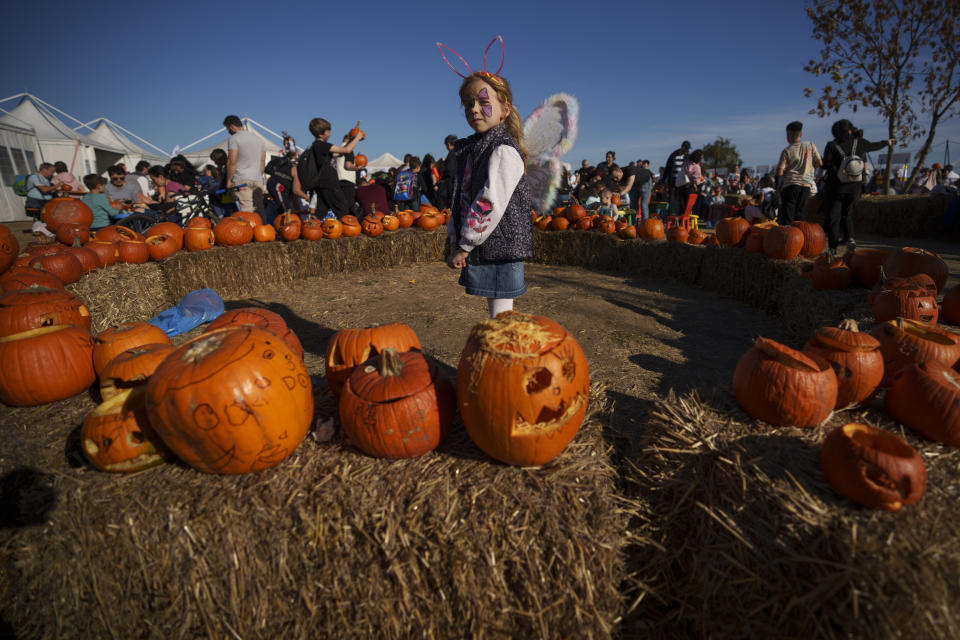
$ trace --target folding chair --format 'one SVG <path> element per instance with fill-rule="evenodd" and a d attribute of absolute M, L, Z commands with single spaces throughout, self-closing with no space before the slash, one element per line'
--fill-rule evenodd
<path fill-rule="evenodd" d="M 686 206 L 684 212 L 681 216 L 668 216 L 666 228 L 670 228 L 673 226 L 681 226 L 688 230 L 698 228 L 698 216 L 690 214 L 700 194 L 695 193 L 688 195 Z"/>

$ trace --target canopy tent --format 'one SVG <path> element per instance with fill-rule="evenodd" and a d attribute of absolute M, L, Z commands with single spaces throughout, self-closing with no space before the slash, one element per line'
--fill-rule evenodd
<path fill-rule="evenodd" d="M 366 166 L 367 171 L 371 174 L 379 171 L 383 171 L 392 168 L 399 168 L 404 163 L 399 159 L 388 152 L 387 152 L 373 160 L 368 162 Z"/>
<path fill-rule="evenodd" d="M 124 150 L 124 157 L 119 161 L 124 163 L 128 171 L 134 171 L 136 164 L 142 160 L 146 160 L 152 164 L 166 164 L 169 156 L 161 150 L 153 151 L 146 149 L 132 141 L 123 132 L 130 133 L 106 118 L 99 118 L 83 126 L 89 128 L 90 124 L 99 121 L 99 123 L 86 137 L 108 146 Z M 152 147 L 149 142 L 145 143 Z"/>
<path fill-rule="evenodd" d="M 54 114 L 55 109 L 41 100 L 29 94 L 21 94 L 2 101 L 20 98 L 20 102 L 15 108 L 0 115 L 0 123 L 22 128 L 33 129 L 37 139 L 41 161 L 53 163 L 63 161 L 74 175 L 81 177 L 88 173 L 102 173 L 110 166 L 120 161 L 125 151 L 120 147 L 105 143 L 74 131 Z"/>
<path fill-rule="evenodd" d="M 0 221 L 9 221 L 26 219 L 24 212 L 24 198 L 15 194 L 11 188 L 16 175 L 36 172 L 39 161 L 39 149 L 35 132 L 32 128 L 19 127 L 0 122 Z"/>
<path fill-rule="evenodd" d="M 227 151 L 227 144 L 230 137 L 225 128 L 221 127 L 204 137 L 180 149 L 180 153 L 186 157 L 199 171 L 205 164 L 211 164 L 210 153 L 218 148 Z M 283 155 L 282 147 L 265 136 L 259 129 L 264 131 L 282 141 L 282 137 L 259 123 L 250 118 L 242 118 L 244 129 L 259 137 L 264 143 L 267 161 L 274 155 Z M 186 151 L 192 147 L 213 137 L 220 133 L 224 133 L 214 144 L 198 150 Z"/>

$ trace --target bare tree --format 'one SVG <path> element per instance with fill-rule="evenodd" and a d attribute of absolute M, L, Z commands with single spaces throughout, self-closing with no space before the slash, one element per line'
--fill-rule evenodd
<path fill-rule="evenodd" d="M 859 106 L 875 108 L 888 124 L 888 138 L 898 139 L 904 147 L 907 141 L 921 135 L 910 94 L 914 79 L 919 70 L 921 53 L 928 45 L 942 4 L 956 3 L 956 0 L 825 0 L 813 0 L 806 10 L 813 23 L 813 37 L 823 43 L 819 61 L 811 59 L 804 69 L 818 77 L 827 77 L 828 81 L 817 97 L 817 106 L 809 112 L 822 117 L 847 105 L 855 112 Z M 889 184 L 893 150 L 891 146 L 888 153 L 883 179 L 884 190 Z M 805 88 L 805 94 L 808 98 L 816 92 L 813 88 Z"/>
<path fill-rule="evenodd" d="M 920 170 L 925 162 L 935 136 L 938 124 L 942 120 L 960 115 L 960 2 L 949 0 L 941 4 L 941 15 L 933 31 L 931 41 L 931 55 L 924 63 L 922 74 L 922 86 L 919 93 L 923 113 L 929 114 L 930 119 L 923 145 L 917 156 L 915 166 L 903 191 L 908 192 L 916 180 Z"/>

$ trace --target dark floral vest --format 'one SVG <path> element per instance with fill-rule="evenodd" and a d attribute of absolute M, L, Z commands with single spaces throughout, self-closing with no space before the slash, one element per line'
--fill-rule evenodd
<path fill-rule="evenodd" d="M 504 123 L 482 134 L 474 134 L 455 143 L 454 149 L 457 153 L 457 173 L 454 184 L 453 215 L 458 242 L 464 218 L 469 212 L 468 208 L 487 182 L 489 158 L 497 146 L 506 144 L 516 149 L 524 160 L 524 155 L 518 144 L 509 133 Z M 489 237 L 472 251 L 481 263 L 523 260 L 532 257 L 532 222 L 531 211 L 533 203 L 529 193 L 525 174 L 518 183 L 509 201 L 504 215 Z"/>

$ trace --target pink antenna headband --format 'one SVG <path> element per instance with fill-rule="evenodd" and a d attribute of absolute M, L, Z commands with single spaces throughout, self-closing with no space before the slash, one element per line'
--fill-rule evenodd
<path fill-rule="evenodd" d="M 491 40 L 484 51 L 483 58 L 483 73 L 490 75 L 498 75 L 502 69 L 505 61 L 505 48 L 502 36 L 499 35 Z M 450 68 L 458 75 L 463 78 L 468 77 L 472 72 L 466 60 L 457 52 L 448 46 L 438 41 L 436 45 L 443 59 Z M 487 68 L 487 56 L 490 49 L 498 40 L 500 43 L 502 56 L 501 63 L 496 72 L 489 72 Z M 462 61 L 466 68 L 468 73 L 464 75 L 457 70 L 451 63 L 446 56 L 443 49 L 446 49 L 458 57 Z"/>

